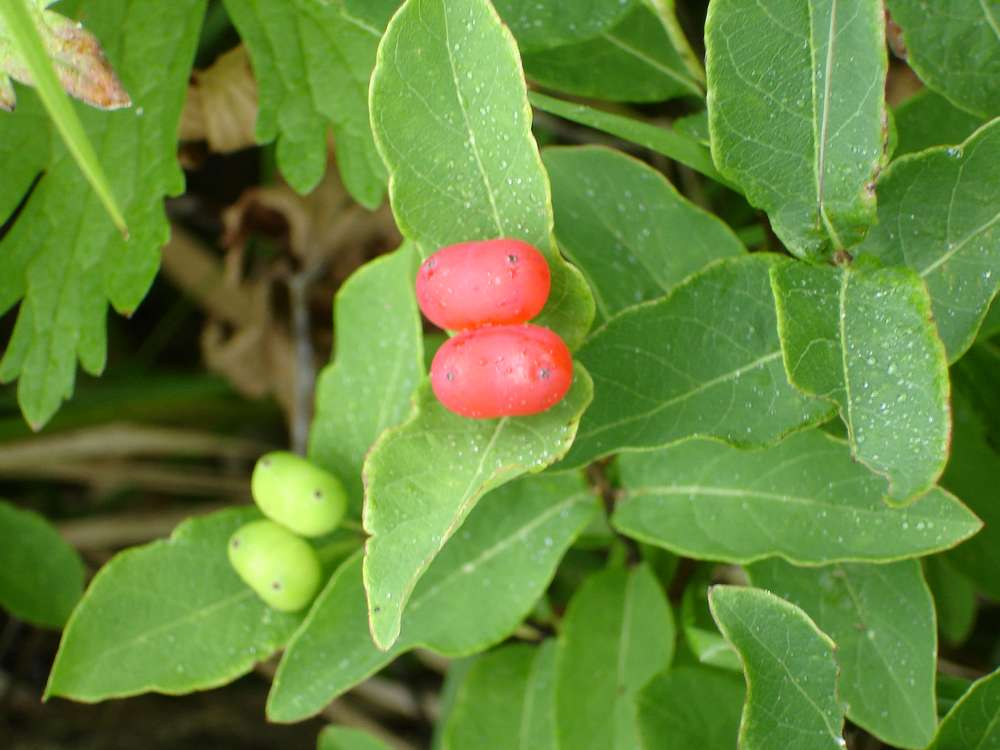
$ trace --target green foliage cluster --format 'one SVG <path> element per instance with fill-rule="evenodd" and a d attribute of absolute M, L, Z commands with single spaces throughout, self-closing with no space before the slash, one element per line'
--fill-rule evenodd
<path fill-rule="evenodd" d="M 225 540 L 256 513 L 236 508 L 185 522 L 169 539 L 123 553 L 99 571 L 80 602 L 81 566 L 39 519 L 0 504 L 0 538 L 38 539 L 22 548 L 0 543 L 0 603 L 26 620 L 66 628 L 46 693 L 93 702 L 148 691 L 176 694 L 222 685 L 282 650 L 266 710 L 273 722 L 302 721 L 406 652 L 420 647 L 454 659 L 435 747 L 562 750 L 843 748 L 847 721 L 892 747 L 949 750 L 1000 746 L 998 671 L 961 686 L 954 704 L 939 713 L 938 639 L 961 644 L 972 630 L 979 598 L 1000 599 L 1000 411 L 1000 312 L 1000 9 L 991 2 L 888 0 L 909 64 L 928 88 L 893 111 L 886 104 L 886 16 L 880 0 L 711 0 L 704 28 L 704 68 L 666 0 L 494 0 L 224 0 L 247 49 L 262 93 L 257 138 L 276 143 L 277 165 L 296 190 L 310 191 L 324 174 L 327 131 L 332 131 L 343 181 L 359 204 L 374 208 L 386 193 L 405 243 L 355 272 L 336 295 L 336 357 L 319 379 L 308 457 L 342 479 L 367 537 L 339 531 L 355 551 L 326 571 L 319 598 L 301 615 L 273 612 L 245 587 L 226 562 Z M 149 289 L 168 228 L 160 200 L 183 190 L 175 155 L 177 119 L 205 4 L 201 0 L 80 2 L 135 105 L 130 111 L 80 114 L 133 236 L 117 235 L 32 96 L 25 91 L 14 115 L 0 115 L 0 222 L 0 313 L 21 304 L 0 377 L 14 380 L 26 420 L 40 427 L 72 392 L 76 361 L 93 374 L 104 369 L 106 309 L 131 312 Z M 575 350 L 575 384 L 563 403 L 536 417 L 473 421 L 448 413 L 433 397 L 424 368 L 425 341 L 411 285 L 420 259 L 447 243 L 504 236 L 532 241 L 550 261 L 553 294 L 540 319 Z M 531 107 L 682 164 L 683 193 L 650 164 L 609 146 L 538 146 Z M 674 100 L 694 114 L 669 126 L 644 120 L 616 104 L 578 103 L 567 98 L 648 104 Z M 319 738 L 321 750 L 372 750 L 380 741 L 333 727 Z M 765 215 L 774 237 L 753 227 Z M 25 585 L 28 574 L 54 583 Z"/>

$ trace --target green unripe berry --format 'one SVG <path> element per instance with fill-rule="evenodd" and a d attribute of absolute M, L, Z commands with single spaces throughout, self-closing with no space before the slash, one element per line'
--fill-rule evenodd
<path fill-rule="evenodd" d="M 229 561 L 239 576 L 272 608 L 288 612 L 300 610 L 313 600 L 321 584 L 321 567 L 317 554 L 309 544 L 282 526 L 270 520 L 264 519 L 245 524 L 230 537 L 228 548 Z"/>
<path fill-rule="evenodd" d="M 301 536 L 314 537 L 328 533 L 337 527 L 344 515 L 347 505 L 346 493 L 340 481 L 333 475 L 294 453 L 279 451 L 266 454 L 258 460 L 252 476 L 251 489 L 254 500 L 265 515 Z"/>

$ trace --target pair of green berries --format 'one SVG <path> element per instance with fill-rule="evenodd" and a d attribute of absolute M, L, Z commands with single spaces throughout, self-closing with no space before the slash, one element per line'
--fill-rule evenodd
<path fill-rule="evenodd" d="M 259 459 L 252 474 L 251 491 L 255 502 L 267 518 L 248 523 L 233 533 L 228 546 L 229 561 L 239 576 L 273 609 L 290 612 L 300 610 L 313 600 L 321 584 L 322 568 L 317 552 L 303 537 L 317 537 L 332 532 L 340 524 L 347 507 L 346 491 L 336 477 L 293 453 L 281 451 L 266 454 Z"/>

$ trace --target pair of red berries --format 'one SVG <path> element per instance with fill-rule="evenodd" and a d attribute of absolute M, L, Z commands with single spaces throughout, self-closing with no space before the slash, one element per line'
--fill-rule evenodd
<path fill-rule="evenodd" d="M 550 291 L 550 271 L 544 256 L 531 245 L 511 238 L 455 244 L 437 251 L 421 265 L 416 282 L 416 294 L 419 306 L 428 319 L 443 329 L 460 331 L 439 348 L 431 365 L 431 383 L 436 397 L 447 409 L 464 417 L 483 419 L 537 414 L 550 408 L 564 398 L 572 382 L 573 367 L 571 354 L 559 335 L 548 329 L 526 323 L 543 309 Z"/>

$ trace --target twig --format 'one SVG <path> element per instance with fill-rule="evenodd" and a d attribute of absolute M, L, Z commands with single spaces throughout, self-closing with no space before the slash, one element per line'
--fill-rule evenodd
<path fill-rule="evenodd" d="M 191 515 L 191 508 L 153 513 L 128 513 L 75 520 L 58 524 L 57 528 L 65 540 L 78 549 L 86 551 L 93 550 L 116 549 L 146 542 L 167 536 L 176 526 Z M 228 506 L 224 504 L 197 505 L 197 513 L 208 513 Z"/>

